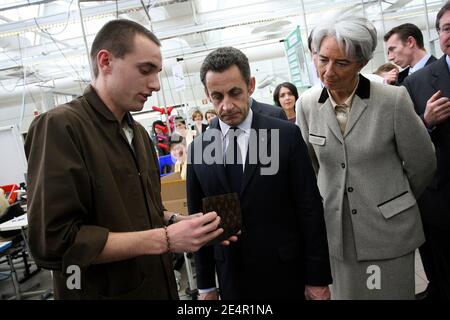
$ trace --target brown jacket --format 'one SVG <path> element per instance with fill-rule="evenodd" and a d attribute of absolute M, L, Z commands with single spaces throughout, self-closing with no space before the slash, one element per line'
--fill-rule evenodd
<path fill-rule="evenodd" d="M 134 122 L 130 114 L 126 114 L 124 119 L 134 131 L 133 152 L 119 123 L 90 85 L 81 97 L 41 115 L 34 120 L 30 127 L 25 145 L 28 162 L 28 209 L 30 250 L 37 264 L 53 271 L 56 298 L 64 299 L 178 299 L 170 255 L 149 255 L 107 264 L 92 264 L 105 245 L 109 232 L 122 232 L 139 231 L 161 227 L 163 213 L 158 166 L 154 149 L 148 134 L 142 126 Z M 81 289 L 69 289 L 66 282 L 73 282 L 72 272 L 67 272 L 70 265 L 77 265 L 81 271 Z"/>

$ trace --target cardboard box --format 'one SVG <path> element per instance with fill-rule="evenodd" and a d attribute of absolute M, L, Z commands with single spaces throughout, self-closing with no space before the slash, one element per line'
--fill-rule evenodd
<path fill-rule="evenodd" d="M 186 215 L 188 214 L 187 202 L 186 187 L 186 181 L 182 179 L 180 173 L 176 172 L 165 176 L 161 178 L 161 193 L 163 204 L 167 210 Z"/>
<path fill-rule="evenodd" d="M 178 199 L 180 200 L 175 200 L 163 201 L 164 206 L 166 209 L 166 210 L 178 213 L 184 215 L 188 215 L 187 200 L 185 199 Z"/>

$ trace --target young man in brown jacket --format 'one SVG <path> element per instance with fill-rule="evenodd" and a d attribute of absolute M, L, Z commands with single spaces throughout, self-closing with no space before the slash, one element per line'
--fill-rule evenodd
<path fill-rule="evenodd" d="M 55 298 L 63 299 L 178 299 L 170 252 L 196 251 L 204 244 L 224 231 L 218 228 L 219 220 L 215 212 L 197 215 L 193 218 L 179 219 L 178 223 L 167 225 L 173 213 L 164 210 L 161 199 L 158 165 L 154 147 L 145 129 L 133 120 L 130 111 L 139 111 L 152 93 L 160 89 L 158 75 L 163 67 L 159 40 L 143 26 L 128 20 L 109 21 L 98 33 L 91 48 L 91 58 L 94 71 L 94 78 L 81 97 L 58 107 L 36 118 L 30 127 L 25 146 L 28 159 L 29 216 L 29 241 L 31 253 L 39 266 L 53 270 Z"/>

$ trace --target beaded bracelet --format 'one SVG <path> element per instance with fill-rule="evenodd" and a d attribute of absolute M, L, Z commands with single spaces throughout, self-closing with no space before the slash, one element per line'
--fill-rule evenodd
<path fill-rule="evenodd" d="M 171 252 L 170 243 L 168 234 L 168 230 L 167 226 L 164 226 L 165 233 L 167 245 L 167 252 Z"/>

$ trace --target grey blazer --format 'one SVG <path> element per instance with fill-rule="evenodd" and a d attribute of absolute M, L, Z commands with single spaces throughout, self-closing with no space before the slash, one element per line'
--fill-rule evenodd
<path fill-rule="evenodd" d="M 389 86 L 372 82 L 360 75 L 360 81 L 353 101 L 345 133 L 341 133 L 327 90 L 319 88 L 311 88 L 301 96 L 301 110 L 297 109 L 297 120 L 308 148 L 317 177 L 319 189 L 323 200 L 330 254 L 341 259 L 343 254 L 342 216 L 344 193 L 348 196 L 358 261 L 396 258 L 413 251 L 424 242 L 424 238 L 420 215 L 416 200 L 431 180 L 436 167 L 436 161 L 433 146 L 426 129 L 414 110 L 412 102 L 406 90 L 402 87 Z"/>

